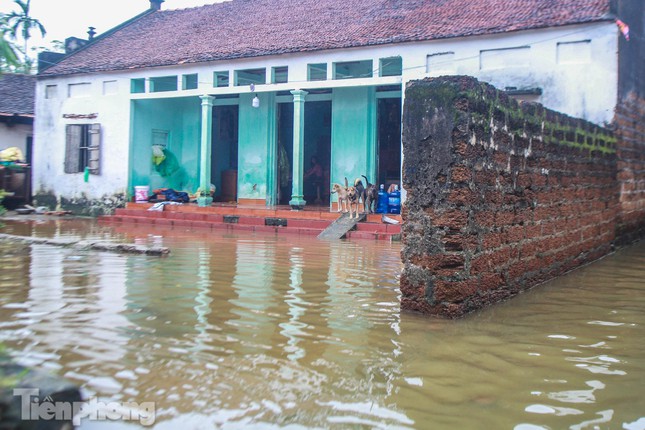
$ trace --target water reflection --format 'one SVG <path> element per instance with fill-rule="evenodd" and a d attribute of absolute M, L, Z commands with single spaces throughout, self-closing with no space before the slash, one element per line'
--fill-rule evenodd
<path fill-rule="evenodd" d="M 24 234 L 107 238 L 171 247 L 173 253 L 166 259 L 78 251 L 37 245 L 12 247 L 0 243 L 0 337 L 20 361 L 65 375 L 108 401 L 156 402 L 157 428 L 281 427 L 306 428 L 515 428 L 612 428 L 645 429 L 641 388 L 645 379 L 645 347 L 642 342 L 645 320 L 645 245 L 636 246 L 501 305 L 459 321 L 442 321 L 399 312 L 398 274 L 400 270 L 399 246 L 372 242 L 322 242 L 306 238 L 167 231 L 140 226 L 113 230 L 92 224 L 12 225 L 8 228 Z M 101 428 L 101 423 L 85 422 L 83 428 Z M 110 423 L 110 427 L 132 428 L 124 423 Z"/>

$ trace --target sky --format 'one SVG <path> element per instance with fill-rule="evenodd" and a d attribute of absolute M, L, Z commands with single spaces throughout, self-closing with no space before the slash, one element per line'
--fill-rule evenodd
<path fill-rule="evenodd" d="M 30 15 L 40 21 L 47 31 L 45 38 L 41 38 L 39 33 L 34 33 L 28 44 L 33 47 L 41 46 L 50 47 L 51 41 L 56 40 L 64 41 L 67 37 L 73 36 L 81 38 L 87 38 L 88 26 L 94 26 L 98 35 L 144 11 L 149 8 L 149 0 L 31 0 Z M 219 0 L 166 0 L 162 5 L 162 10 L 194 7 L 217 2 Z M 0 13 L 8 13 L 18 9 L 13 0 L 0 0 Z"/>

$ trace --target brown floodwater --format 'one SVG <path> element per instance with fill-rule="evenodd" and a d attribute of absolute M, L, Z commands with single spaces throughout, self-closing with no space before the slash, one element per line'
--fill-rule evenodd
<path fill-rule="evenodd" d="M 456 321 L 437 320 L 399 311 L 400 244 L 360 241 L 325 242 L 291 235 L 258 235 L 99 226 L 91 221 L 57 220 L 53 222 L 9 222 L 0 232 L 32 236 L 105 239 L 171 247 L 171 254 L 165 258 L 86 251 L 42 245 L 0 245 L 0 340 L 18 362 L 61 375 L 82 386 L 86 395 L 113 402 L 155 402 L 155 429 L 316 428 L 347 429 L 645 429 L 645 243 L 639 243 L 497 306 Z M 139 428 L 139 423 L 83 421 L 81 428 Z"/>

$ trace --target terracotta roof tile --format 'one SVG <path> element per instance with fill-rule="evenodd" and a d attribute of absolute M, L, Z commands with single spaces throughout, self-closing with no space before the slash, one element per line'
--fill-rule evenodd
<path fill-rule="evenodd" d="M 160 11 L 146 14 L 75 53 L 58 64 L 44 71 L 41 75 L 53 75 L 127 69 L 300 52 L 488 34 L 606 20 L 610 0 L 233 0 L 195 8 Z"/>
<path fill-rule="evenodd" d="M 34 116 L 35 83 L 36 84 L 35 76 L 31 75 L 17 74 L 2 74 L 0 77 L 0 115 L 9 115 Z"/>

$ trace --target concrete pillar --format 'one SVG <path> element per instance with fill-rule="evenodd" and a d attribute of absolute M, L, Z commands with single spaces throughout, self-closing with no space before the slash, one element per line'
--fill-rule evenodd
<path fill-rule="evenodd" d="M 291 199 L 289 203 L 293 210 L 302 210 L 306 204 L 303 192 L 303 184 L 304 148 L 304 107 L 305 97 L 308 93 L 302 90 L 295 90 L 290 92 L 294 95 L 294 116 L 293 135 L 293 170 L 292 175 L 293 179 Z"/>
<path fill-rule="evenodd" d="M 212 110 L 214 97 L 208 95 L 200 96 L 201 102 L 202 117 L 201 126 L 200 155 L 200 184 L 201 196 L 197 199 L 199 207 L 206 207 L 211 205 L 213 200 L 210 194 L 211 176 L 212 130 Z"/>

